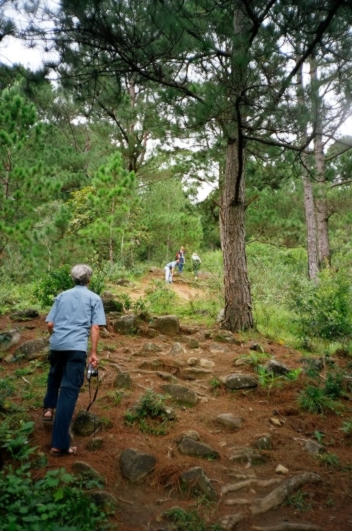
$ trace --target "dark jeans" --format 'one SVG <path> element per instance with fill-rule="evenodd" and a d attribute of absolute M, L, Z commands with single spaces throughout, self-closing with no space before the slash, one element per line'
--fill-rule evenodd
<path fill-rule="evenodd" d="M 184 264 L 183 260 L 182 262 L 180 261 L 178 265 L 178 269 L 181 274 L 183 271 Z"/>
<path fill-rule="evenodd" d="M 67 351 L 57 351 L 51 350 L 49 357 L 50 367 L 47 384 L 47 392 L 44 401 L 44 408 L 56 408 L 56 412 L 53 426 L 52 441 L 52 447 L 62 450 L 68 450 L 70 446 L 69 428 L 78 396 L 79 391 L 84 381 L 84 375 L 86 363 L 86 352 L 77 350 Z"/>

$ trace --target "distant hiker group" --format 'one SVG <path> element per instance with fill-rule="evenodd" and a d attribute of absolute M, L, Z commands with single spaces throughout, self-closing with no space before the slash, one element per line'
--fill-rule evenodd
<path fill-rule="evenodd" d="M 175 259 L 165 265 L 164 269 L 165 275 L 165 283 L 172 283 L 175 270 L 176 268 L 179 274 L 182 274 L 185 263 L 185 250 L 183 245 L 180 249 L 175 255 Z M 195 279 L 198 280 L 199 272 L 201 264 L 201 260 L 197 253 L 194 251 L 191 257 L 192 263 L 192 268 Z"/>

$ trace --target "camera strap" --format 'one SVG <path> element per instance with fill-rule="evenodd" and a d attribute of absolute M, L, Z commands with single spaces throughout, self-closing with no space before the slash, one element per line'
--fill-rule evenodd
<path fill-rule="evenodd" d="M 96 379 L 96 386 L 93 398 L 92 400 L 91 393 L 91 378 L 88 379 L 89 398 L 90 400 L 89 404 L 86 411 L 88 412 L 90 408 L 95 401 L 98 393 L 98 376 Z"/>

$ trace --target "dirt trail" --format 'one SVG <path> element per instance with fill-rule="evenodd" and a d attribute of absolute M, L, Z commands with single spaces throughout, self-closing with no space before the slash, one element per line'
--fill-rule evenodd
<path fill-rule="evenodd" d="M 104 419 L 104 428 L 97 434 L 103 438 L 103 447 L 93 453 L 86 448 L 91 437 L 75 437 L 74 443 L 78 448 L 77 458 L 63 457 L 59 461 L 49 455 L 51 433 L 42 427 L 40 403 L 44 388 L 36 388 L 37 398 L 28 404 L 30 417 L 35 421 L 36 427 L 31 443 L 48 455 L 48 468 L 66 467 L 70 471 L 75 458 L 88 463 L 106 478 L 106 490 L 118 499 L 118 510 L 112 520 L 118 524 L 119 531 L 133 531 L 169 529 L 168 524 L 161 522 L 161 512 L 175 506 L 197 511 L 208 524 L 217 523 L 225 516 L 242 512 L 246 518 L 237 526 L 238 531 L 250 531 L 255 526 L 279 525 L 285 522 L 307 522 L 317 525 L 324 531 L 352 531 L 352 457 L 351 446 L 340 429 L 343 421 L 351 417 L 351 403 L 347 398 L 344 402 L 346 409 L 343 417 L 330 412 L 325 415 L 305 413 L 297 407 L 297 396 L 307 383 L 307 377 L 301 375 L 297 381 L 280 383 L 280 386 L 258 387 L 252 390 L 232 392 L 219 385 L 219 377 L 241 371 L 257 376 L 250 366 L 235 366 L 233 361 L 256 351 L 250 350 L 256 343 L 267 353 L 290 368 L 299 368 L 302 354 L 284 345 L 277 344 L 257 335 L 244 341 L 235 333 L 233 344 L 216 343 L 211 332 L 200 325 L 192 336 L 183 334 L 176 337 L 157 336 L 152 339 L 136 335 L 131 337 L 113 332 L 113 322 L 109 318 L 108 333 L 101 341 L 100 362 L 101 382 L 97 400 L 91 408 L 93 413 Z M 169 403 L 176 411 L 176 420 L 169 425 L 165 435 L 154 435 L 141 432 L 137 425 L 129 426 L 124 421 L 124 413 L 151 388 L 156 393 L 163 393 L 162 386 L 168 373 L 174 381 L 195 391 L 200 399 L 196 406 L 187 408 Z M 221 495 L 221 488 L 236 481 L 233 476 L 251 474 L 262 480 L 281 478 L 274 472 L 278 464 L 286 466 L 289 478 L 305 472 L 319 473 L 323 482 L 303 487 L 286 503 L 261 515 L 252 516 L 248 505 L 227 505 L 230 499 L 245 499 L 249 503 L 268 494 L 276 486 L 266 487 L 250 486 L 230 495 Z M 158 459 L 153 472 L 136 484 L 132 484 L 122 476 L 119 465 L 119 457 L 125 448 L 133 448 L 153 455 Z M 219 496 L 215 504 L 180 488 L 180 474 L 193 467 L 202 467 Z M 220 459 L 210 460 L 180 454 L 177 441 L 181 434 L 189 430 L 197 431 L 201 440 L 219 452 Z M 262 450 L 263 464 L 233 461 L 234 448 L 252 446 L 263 435 L 270 436 L 272 449 Z M 326 453 L 336 455 L 340 465 L 333 469 L 322 458 L 309 455 L 303 448 L 305 440 L 314 439 L 316 432 L 321 434 Z M 25 325 L 17 324 L 21 331 L 21 341 L 47 336 L 43 314 L 39 319 Z M 188 379 L 189 358 L 206 359 L 215 365 L 207 372 L 198 374 L 195 379 Z M 200 289 L 176 279 L 172 287 L 180 297 L 188 299 L 199 296 Z M 231 413 L 243 419 L 242 427 L 234 430 L 219 425 L 215 420 L 220 413 Z M 119 390 L 113 388 L 117 372 L 114 364 L 132 377 L 132 389 Z M 132 298 L 142 296 L 146 287 L 155 274 L 149 274 L 137 287 L 125 288 Z M 23 360 L 8 364 L 2 362 L 2 377 L 15 373 L 16 369 L 28 366 L 28 362 Z M 86 409 L 89 399 L 86 383 L 79 397 L 76 412 Z M 0 317 L 0 331 L 15 327 L 8 317 Z M 177 341 L 185 348 L 183 353 L 171 356 L 170 351 Z M 21 394 L 27 385 L 19 379 L 17 402 L 22 402 Z M 146 343 L 153 343 L 160 348 L 159 352 L 144 350 Z M 35 374 L 26 376 L 27 381 L 48 370 L 46 364 Z M 198 342 L 198 348 L 190 348 L 189 338 Z M 337 359 L 337 364 L 346 365 L 346 360 Z M 45 469 L 33 472 L 39 476 L 45 473 Z M 159 369 L 153 369 L 153 363 L 159 363 Z M 280 421 L 279 425 L 273 424 L 272 418 Z"/>

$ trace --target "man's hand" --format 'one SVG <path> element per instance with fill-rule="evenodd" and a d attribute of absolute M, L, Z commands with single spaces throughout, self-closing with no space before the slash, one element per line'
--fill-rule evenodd
<path fill-rule="evenodd" d="M 88 360 L 88 364 L 90 364 L 90 362 L 95 369 L 98 364 L 98 358 L 96 354 L 92 352 L 89 357 Z"/>

